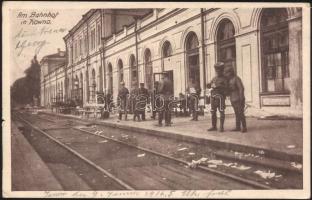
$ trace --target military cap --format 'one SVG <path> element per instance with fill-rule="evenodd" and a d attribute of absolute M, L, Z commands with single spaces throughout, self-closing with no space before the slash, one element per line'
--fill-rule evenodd
<path fill-rule="evenodd" d="M 144 86 L 144 83 L 140 83 L 140 86 Z"/>
<path fill-rule="evenodd" d="M 119 83 L 122 85 L 125 85 L 125 82 L 123 81 Z"/>
<path fill-rule="evenodd" d="M 215 62 L 214 68 L 216 69 L 220 69 L 220 70 L 224 69 L 224 63 L 222 62 L 217 62 L 216 64 Z"/>

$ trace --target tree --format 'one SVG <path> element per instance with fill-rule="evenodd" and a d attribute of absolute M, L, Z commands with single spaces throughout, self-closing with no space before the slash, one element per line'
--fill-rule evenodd
<path fill-rule="evenodd" d="M 33 56 L 35 57 L 31 60 L 31 64 L 30 67 L 25 70 L 24 72 L 26 76 L 19 79 L 14 82 L 11 88 L 11 95 L 12 101 L 21 104 L 27 104 L 32 103 L 33 99 L 33 97 L 39 98 L 40 94 L 40 65 L 37 60 L 37 56 Z"/>

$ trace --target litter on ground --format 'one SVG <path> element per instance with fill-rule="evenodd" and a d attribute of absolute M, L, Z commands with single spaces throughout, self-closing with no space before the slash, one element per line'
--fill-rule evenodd
<path fill-rule="evenodd" d="M 295 168 L 300 169 L 302 168 L 302 164 L 294 162 L 291 162 L 291 166 Z"/>
<path fill-rule="evenodd" d="M 251 168 L 251 167 L 246 166 L 242 165 L 240 166 L 233 166 L 233 168 L 240 170 L 247 170 Z"/>
<path fill-rule="evenodd" d="M 106 140 L 102 140 L 102 141 L 97 142 L 99 143 L 105 143 L 109 141 Z"/>
<path fill-rule="evenodd" d="M 245 154 L 239 152 L 234 152 L 235 157 L 241 157 Z"/>
<path fill-rule="evenodd" d="M 221 160 L 209 160 L 208 163 L 211 164 L 220 165 L 224 162 Z"/>
<path fill-rule="evenodd" d="M 145 153 L 141 154 L 138 154 L 137 157 L 144 157 L 145 155 Z"/>
<path fill-rule="evenodd" d="M 229 167 L 233 165 L 233 163 L 223 163 L 224 166 Z"/>
<path fill-rule="evenodd" d="M 270 179 L 274 177 L 275 177 L 275 173 L 273 172 L 271 173 L 270 171 L 266 172 L 259 170 L 255 171 L 254 173 L 259 175 L 260 176 L 264 179 Z"/>
<path fill-rule="evenodd" d="M 183 151 L 189 149 L 185 147 L 183 148 L 178 149 L 178 151 Z"/>
<path fill-rule="evenodd" d="M 190 155 L 195 155 L 195 153 L 191 152 L 187 153 Z"/>
<path fill-rule="evenodd" d="M 217 168 L 217 165 L 211 164 L 209 164 L 208 167 L 211 168 Z"/>
<path fill-rule="evenodd" d="M 291 149 L 295 148 L 295 145 L 288 145 L 287 148 Z"/>

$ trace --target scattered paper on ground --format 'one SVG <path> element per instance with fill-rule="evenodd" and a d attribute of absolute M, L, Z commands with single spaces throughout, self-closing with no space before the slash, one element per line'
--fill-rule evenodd
<path fill-rule="evenodd" d="M 209 159 L 204 157 L 196 161 L 194 160 L 193 159 L 191 163 L 188 163 L 188 167 L 193 168 L 195 168 L 202 163 L 206 162 L 206 161 Z"/>
<path fill-rule="evenodd" d="M 208 167 L 211 168 L 217 168 L 217 165 L 211 164 L 209 164 Z"/>
<path fill-rule="evenodd" d="M 106 140 L 102 140 L 102 141 L 97 142 L 99 143 L 105 143 L 109 141 Z"/>
<path fill-rule="evenodd" d="M 224 162 L 221 160 L 209 160 L 208 163 L 211 164 L 220 165 Z"/>
<path fill-rule="evenodd" d="M 247 170 L 251 168 L 251 167 L 246 166 L 242 165 L 238 166 L 233 166 L 233 168 L 240 170 Z"/>
<path fill-rule="evenodd" d="M 260 176 L 265 179 L 270 179 L 274 177 L 275 177 L 275 173 L 273 171 L 272 174 L 269 170 L 269 172 L 266 172 L 259 170 L 255 171 L 254 173 L 259 175 Z"/>
<path fill-rule="evenodd" d="M 233 165 L 233 163 L 223 163 L 224 166 L 229 167 Z"/>
<path fill-rule="evenodd" d="M 144 157 L 145 155 L 145 153 L 141 154 L 138 154 L 137 157 Z"/>
<path fill-rule="evenodd" d="M 288 145 L 287 148 L 291 149 L 295 148 L 295 145 Z"/>
<path fill-rule="evenodd" d="M 194 152 L 190 152 L 187 154 L 191 155 L 195 155 L 195 153 Z"/>
<path fill-rule="evenodd" d="M 201 162 L 205 162 L 209 159 L 208 158 L 202 157 L 202 158 L 198 160 Z"/>
<path fill-rule="evenodd" d="M 178 151 L 183 151 L 189 149 L 185 147 L 183 148 L 178 149 Z"/>
<path fill-rule="evenodd" d="M 302 168 L 302 164 L 294 162 L 291 162 L 291 166 L 295 168 L 300 169 Z"/>

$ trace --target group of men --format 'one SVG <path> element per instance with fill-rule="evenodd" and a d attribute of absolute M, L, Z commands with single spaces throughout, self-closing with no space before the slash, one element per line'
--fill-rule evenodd
<path fill-rule="evenodd" d="M 144 83 L 140 83 L 140 87 L 132 89 L 130 94 L 123 81 L 121 84 L 118 95 L 120 109 L 119 118 L 121 121 L 123 113 L 125 115 L 125 119 L 127 119 L 128 107 L 133 113 L 133 120 L 139 119 L 137 121 L 145 120 L 145 110 L 147 103 L 151 102 L 152 108 L 152 118 L 156 119 L 156 113 L 158 113 L 158 122 L 157 126 L 162 126 L 163 119 L 165 119 L 165 126 L 171 126 L 172 123 L 171 118 L 172 103 L 175 101 L 172 93 L 173 89 L 173 85 L 167 74 L 164 74 L 160 82 L 155 81 L 153 93 L 149 94 L 148 90 L 144 87 Z M 244 114 L 245 103 L 244 88 L 241 80 L 235 73 L 234 69 L 231 67 L 225 67 L 224 63 L 218 61 L 215 65 L 216 76 L 206 86 L 209 91 L 211 108 L 211 120 L 212 126 L 207 131 L 217 131 L 217 110 L 219 110 L 220 116 L 220 132 L 224 132 L 225 110 L 225 102 L 226 96 L 229 96 L 233 108 L 235 113 L 236 121 L 236 127 L 231 131 L 240 131 L 245 132 L 247 131 L 245 115 Z M 198 121 L 198 105 L 201 89 L 195 80 L 191 79 L 186 90 L 189 100 L 189 108 L 192 115 L 192 121 Z"/>
<path fill-rule="evenodd" d="M 119 120 L 121 120 L 124 113 L 126 121 L 127 119 L 128 110 L 132 111 L 133 115 L 133 120 L 144 121 L 146 120 L 145 115 L 145 109 L 147 104 L 151 101 L 152 109 L 152 114 L 153 112 L 152 118 L 155 119 L 156 117 L 156 113 L 158 113 L 158 126 L 162 126 L 163 119 L 165 119 L 165 126 L 171 126 L 172 122 L 171 121 L 171 115 L 170 104 L 172 97 L 171 92 L 173 88 L 172 83 L 169 79 L 166 74 L 162 77 L 160 82 L 155 82 L 154 87 L 152 94 L 149 94 L 148 90 L 144 87 L 144 83 L 140 83 L 140 88 L 133 88 L 131 92 L 125 87 L 125 83 L 121 81 L 121 86 L 118 93 L 119 111 Z"/>

